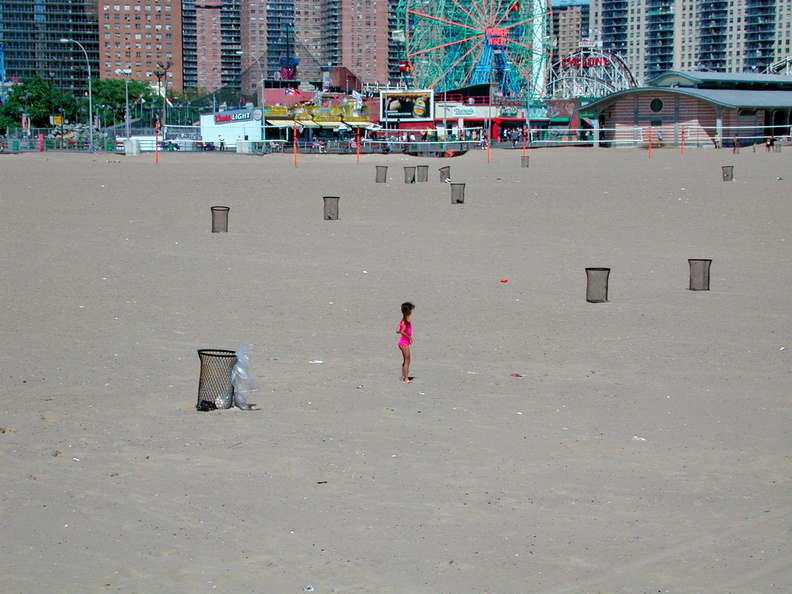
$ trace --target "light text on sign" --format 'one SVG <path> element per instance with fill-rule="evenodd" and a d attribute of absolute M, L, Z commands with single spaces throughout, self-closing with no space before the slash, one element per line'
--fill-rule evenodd
<path fill-rule="evenodd" d="M 610 66 L 610 61 L 604 57 L 591 57 L 589 58 L 568 58 L 562 59 L 562 67 L 577 67 L 575 68 L 583 67 L 606 66 Z"/>
<path fill-rule="evenodd" d="M 508 40 L 508 29 L 502 28 L 491 27 L 484 30 L 487 37 L 487 44 L 490 45 L 503 46 L 507 44 Z"/>
<path fill-rule="evenodd" d="M 214 119 L 216 124 L 229 123 L 236 121 L 244 121 L 252 119 L 252 112 L 238 112 L 231 114 L 215 114 Z"/>

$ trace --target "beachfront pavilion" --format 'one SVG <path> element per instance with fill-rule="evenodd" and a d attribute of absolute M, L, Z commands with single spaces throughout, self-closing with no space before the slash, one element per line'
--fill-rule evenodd
<path fill-rule="evenodd" d="M 714 145 L 724 138 L 729 146 L 736 135 L 740 144 L 747 145 L 762 141 L 767 136 L 782 137 L 789 136 L 792 119 L 792 77 L 772 74 L 741 74 L 669 71 L 649 81 L 649 86 L 620 91 L 580 107 L 579 111 L 590 116 L 592 121 L 594 146 L 633 146 L 648 143 L 650 135 L 654 144 Z"/>

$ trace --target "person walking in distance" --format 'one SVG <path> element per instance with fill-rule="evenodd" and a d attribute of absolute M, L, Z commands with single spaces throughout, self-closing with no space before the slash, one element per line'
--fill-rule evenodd
<path fill-rule="evenodd" d="M 410 355 L 410 346 L 412 342 L 412 326 L 410 320 L 411 314 L 415 307 L 414 303 L 406 302 L 401 305 L 402 318 L 396 331 L 399 335 L 398 346 L 402 353 L 403 357 L 401 376 L 400 380 L 409 383 L 413 380 L 409 377 Z"/>

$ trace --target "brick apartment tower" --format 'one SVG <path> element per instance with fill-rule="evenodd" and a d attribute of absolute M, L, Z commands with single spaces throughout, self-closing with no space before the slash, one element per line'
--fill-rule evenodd
<path fill-rule="evenodd" d="M 256 93 L 260 87 L 259 62 L 267 80 L 276 78 L 280 70 L 281 59 L 299 58 L 297 78 L 303 83 L 322 81 L 322 69 L 328 67 L 346 67 L 364 83 L 386 84 L 389 79 L 389 17 L 396 2 L 392 0 L 252 0 L 241 3 L 240 38 L 242 88 L 245 93 Z"/>
<path fill-rule="evenodd" d="M 223 86 L 222 75 L 222 21 L 221 16 L 222 0 L 200 0 L 195 2 L 195 33 L 197 49 L 196 88 L 208 91 L 217 90 Z"/>
<path fill-rule="evenodd" d="M 389 79 L 389 64 L 388 59 L 389 41 L 389 0 L 339 0 L 340 14 L 340 34 L 339 55 L 330 57 L 334 65 L 345 66 L 364 83 L 387 83 Z"/>
<path fill-rule="evenodd" d="M 181 0 L 114 0 L 112 4 L 107 0 L 99 0 L 97 4 L 99 35 L 99 60 L 98 77 L 102 79 L 117 78 L 116 70 L 131 70 L 130 79 L 156 84 L 157 80 L 154 74 L 160 64 L 172 63 L 162 82 L 167 90 L 181 91 L 183 87 L 182 34 L 182 23 Z"/>

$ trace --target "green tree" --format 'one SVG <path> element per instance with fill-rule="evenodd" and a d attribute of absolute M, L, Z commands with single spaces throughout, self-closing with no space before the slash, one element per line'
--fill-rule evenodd
<path fill-rule="evenodd" d="M 23 114 L 27 114 L 31 120 L 31 128 L 47 128 L 51 126 L 50 115 L 62 115 L 68 119 L 73 119 L 77 111 L 77 103 L 74 97 L 62 92 L 49 81 L 45 81 L 39 77 L 30 77 L 21 79 L 19 84 L 13 85 L 6 95 L 5 102 L 0 108 L 0 129 L 3 133 L 7 133 L 8 128 L 17 128 L 21 126 L 21 119 Z"/>
<path fill-rule="evenodd" d="M 95 113 L 101 116 L 103 125 L 107 126 L 123 123 L 126 106 L 126 83 L 124 79 L 103 79 L 94 81 L 93 86 L 93 100 Z M 145 82 L 129 80 L 129 94 L 130 114 L 133 106 L 140 98 L 150 100 L 153 94 L 149 86 Z"/>

